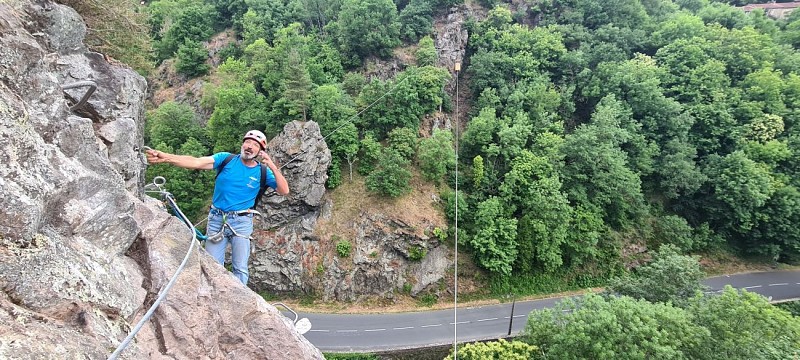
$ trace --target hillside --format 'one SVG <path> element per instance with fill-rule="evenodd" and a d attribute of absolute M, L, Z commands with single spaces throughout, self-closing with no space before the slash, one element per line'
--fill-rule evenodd
<path fill-rule="evenodd" d="M 603 2 L 439 1 L 397 2 L 379 1 L 314 3 L 274 2 L 273 7 L 225 8 L 218 3 L 181 8 L 176 1 L 155 2 L 145 7 L 154 21 L 149 32 L 159 70 L 153 71 L 153 105 L 147 121 L 159 130 L 145 132 L 151 145 L 197 154 L 235 148 L 240 129 L 255 127 L 274 135 L 291 120 L 316 122 L 332 156 L 325 175 L 326 195 L 340 200 L 339 188 L 348 189 L 348 162 L 362 175 L 370 196 L 363 197 L 364 218 L 338 217 L 336 200 L 300 204 L 307 226 L 275 245 L 269 237 L 283 236 L 276 220 L 264 225 L 261 251 L 254 266 L 267 272 L 256 276 L 250 287 L 268 296 L 305 296 L 325 301 L 360 301 L 373 297 L 392 300 L 410 286 L 412 296 L 439 294 L 445 276 L 416 288 L 422 272 L 445 272 L 449 251 L 431 238 L 431 230 L 445 226 L 432 217 L 415 224 L 392 218 L 401 211 L 382 211 L 383 203 L 416 202 L 416 187 L 438 183 L 437 195 L 446 205 L 453 187 L 453 160 L 434 152 L 459 145 L 462 246 L 494 295 L 512 292 L 531 294 L 599 286 L 648 262 L 652 251 L 671 243 L 687 254 L 701 255 L 708 270 L 796 263 L 798 234 L 790 224 L 797 222 L 797 143 L 795 15 L 775 19 L 762 12 L 733 7 L 740 2 L 624 1 L 613 6 Z M 194 178 L 181 198 L 207 199 L 208 187 Z M 195 119 L 189 131 L 177 131 L 173 117 Z M 197 201 L 186 205 L 199 221 L 208 203 Z M 424 252 L 418 269 L 403 274 Z M 185 32 L 189 23 L 198 25 L 196 33 Z M 331 227 L 326 212 L 337 219 Z"/>

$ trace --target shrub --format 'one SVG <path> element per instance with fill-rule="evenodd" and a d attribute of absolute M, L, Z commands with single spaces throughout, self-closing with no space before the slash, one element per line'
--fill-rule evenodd
<path fill-rule="evenodd" d="M 343 258 L 349 257 L 352 250 L 352 245 L 349 241 L 342 239 L 337 242 L 336 246 L 336 250 L 338 255 Z"/>
<path fill-rule="evenodd" d="M 411 246 L 409 249 L 409 259 L 413 261 L 420 261 L 426 256 L 427 252 L 426 248 L 422 246 Z"/>
<path fill-rule="evenodd" d="M 182 46 L 178 47 L 176 68 L 177 72 L 192 77 L 201 76 L 207 74 L 210 68 L 206 62 L 208 55 L 206 48 L 202 43 L 190 40 L 186 40 Z"/>

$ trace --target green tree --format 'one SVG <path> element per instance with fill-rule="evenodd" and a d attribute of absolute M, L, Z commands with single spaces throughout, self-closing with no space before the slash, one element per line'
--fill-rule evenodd
<path fill-rule="evenodd" d="M 626 166 L 627 157 L 620 147 L 629 134 L 619 126 L 626 115 L 619 102 L 609 97 L 606 102 L 600 104 L 592 117 L 592 123 L 580 126 L 571 134 L 566 137 L 562 150 L 566 164 L 563 171 L 564 186 L 571 201 L 580 204 L 591 204 L 604 211 L 603 218 L 605 222 L 619 228 L 630 226 L 633 221 L 641 218 L 644 201 L 641 191 L 641 179 Z"/>
<path fill-rule="evenodd" d="M 382 147 L 380 143 L 371 135 L 373 134 L 367 133 L 361 141 L 361 148 L 360 152 L 361 154 L 360 158 L 362 159 L 358 168 L 358 173 L 362 175 L 367 175 L 374 171 L 378 164 L 382 156 Z"/>
<path fill-rule="evenodd" d="M 342 87 L 345 92 L 351 96 L 357 96 L 362 90 L 366 84 L 366 80 L 363 74 L 356 72 L 348 72 L 343 76 L 342 83 Z"/>
<path fill-rule="evenodd" d="M 341 126 L 344 121 L 352 122 L 355 118 L 356 113 L 353 100 L 340 86 L 329 84 L 327 85 L 322 85 L 314 89 L 310 101 L 310 112 L 311 118 L 319 124 L 324 134 L 329 134 Z"/>
<path fill-rule="evenodd" d="M 377 55 L 385 58 L 391 56 L 391 49 L 399 44 L 400 26 L 396 7 L 392 0 L 344 0 L 339 15 L 335 29 L 335 38 L 347 64 L 352 65 L 358 65 L 363 58 L 372 55 Z"/>
<path fill-rule="evenodd" d="M 493 273 L 506 277 L 511 275 L 512 266 L 517 256 L 517 219 L 509 218 L 506 214 L 501 199 L 496 197 L 491 197 L 477 205 L 474 224 L 475 234 L 468 240 L 479 265 Z"/>
<path fill-rule="evenodd" d="M 418 43 L 418 47 L 415 53 L 417 66 L 435 66 L 437 62 L 437 54 L 433 39 L 429 36 L 425 36 L 420 39 Z"/>
<path fill-rule="evenodd" d="M 219 28 L 225 28 L 235 26 L 237 31 L 241 31 L 241 24 L 240 22 L 244 14 L 248 8 L 245 0 L 210 0 L 206 2 L 213 4 L 216 10 L 219 15 L 218 20 L 220 21 Z"/>
<path fill-rule="evenodd" d="M 478 115 L 470 120 L 463 134 L 460 143 L 461 156 L 467 158 L 473 158 L 477 155 L 491 153 L 490 146 L 494 143 L 494 139 L 499 129 L 499 122 L 496 116 L 496 112 L 494 108 L 483 108 Z"/>
<path fill-rule="evenodd" d="M 388 148 L 383 150 L 380 158 L 375 169 L 367 175 L 365 181 L 367 189 L 378 194 L 395 198 L 399 197 L 408 193 L 412 190 L 409 184 L 412 174 L 407 168 L 409 161 L 393 150 Z"/>
<path fill-rule="evenodd" d="M 429 66 L 419 68 L 411 67 L 401 73 L 393 80 L 386 81 L 374 80 L 364 87 L 356 103 L 365 108 L 362 118 L 368 122 L 361 127 L 375 131 L 378 138 L 383 139 L 388 132 L 395 128 L 404 127 L 417 131 L 422 116 L 439 109 L 443 102 L 444 96 L 443 88 L 450 75 L 445 69 Z"/>
<path fill-rule="evenodd" d="M 242 30 L 241 34 L 244 44 L 249 45 L 254 43 L 260 39 L 266 41 L 268 39 L 272 40 L 272 35 L 265 27 L 259 14 L 254 9 L 249 9 L 243 14 L 242 21 Z"/>
<path fill-rule="evenodd" d="M 618 294 L 652 302 L 671 303 L 675 305 L 687 305 L 689 300 L 704 290 L 702 282 L 706 274 L 701 270 L 698 258 L 680 255 L 677 248 L 671 245 L 663 245 L 654 254 L 651 262 L 636 269 L 636 276 L 627 276 L 614 279 L 608 287 L 608 291 Z"/>
<path fill-rule="evenodd" d="M 512 163 L 511 168 L 507 173 L 499 190 L 506 208 L 520 218 L 517 228 L 517 246 L 519 254 L 516 260 L 517 264 L 516 269 L 524 273 L 533 273 L 537 267 L 552 272 L 562 265 L 562 245 L 566 238 L 572 210 L 566 197 L 561 191 L 561 182 L 546 158 L 536 156 L 527 150 L 522 150 Z"/>
<path fill-rule="evenodd" d="M 430 0 L 410 0 L 408 4 L 399 13 L 399 21 L 401 25 L 400 33 L 404 39 L 411 41 L 415 41 L 422 36 L 432 33 L 433 27 L 432 10 Z"/>
<path fill-rule="evenodd" d="M 301 55 L 297 49 L 293 49 L 288 52 L 288 57 L 285 66 L 284 74 L 285 74 L 283 98 L 278 102 L 285 106 L 289 117 L 300 115 L 302 121 L 307 121 L 308 117 L 307 114 L 313 85 L 307 68 L 302 60 Z"/>
<path fill-rule="evenodd" d="M 697 12 L 697 15 L 702 18 L 705 23 L 716 23 L 728 29 L 742 28 L 747 22 L 744 12 L 729 5 L 716 2 L 711 2 Z"/>
<path fill-rule="evenodd" d="M 345 160 L 348 165 L 349 180 L 353 180 L 352 174 L 354 165 L 357 159 L 359 148 L 358 131 L 356 127 L 351 121 L 345 120 L 341 120 L 334 124 L 338 125 L 333 131 L 327 134 L 332 152 L 337 158 Z"/>
<path fill-rule="evenodd" d="M 259 39 L 263 39 L 271 43 L 276 38 L 276 34 L 282 29 L 292 23 L 300 23 L 309 16 L 299 1 L 273 0 L 246 0 L 248 9 L 243 18 L 243 35 L 244 43 L 248 45 Z"/>
<path fill-rule="evenodd" d="M 795 264 L 800 262 L 800 230 L 797 225 L 800 221 L 800 191 L 794 186 L 783 185 L 778 187 L 770 198 L 759 212 L 757 220 L 753 230 L 749 236 L 742 238 L 746 249 L 752 253 L 769 256 L 773 259 Z"/>
<path fill-rule="evenodd" d="M 173 57 L 178 50 L 178 48 L 188 40 L 200 43 L 208 39 L 213 34 L 217 13 L 213 6 L 205 4 L 199 4 L 195 2 L 190 2 L 182 6 L 178 7 L 178 10 L 171 22 L 165 20 L 160 31 L 164 33 L 162 39 L 154 41 L 154 48 L 156 51 L 156 58 L 158 62 Z"/>
<path fill-rule="evenodd" d="M 677 139 L 672 139 L 665 144 L 659 157 L 658 161 L 661 165 L 656 168 L 655 173 L 661 193 L 668 198 L 673 199 L 677 199 L 684 195 L 689 195 L 693 194 L 707 181 L 707 177 L 703 174 L 701 170 L 697 165 L 695 161 L 697 154 L 696 148 L 687 142 Z"/>
<path fill-rule="evenodd" d="M 146 123 L 145 142 L 155 144 L 162 143 L 172 149 L 177 149 L 190 138 L 198 140 L 204 140 L 204 132 L 199 124 L 195 113 L 190 106 L 170 101 L 163 103 L 153 110 L 147 111 Z"/>
<path fill-rule="evenodd" d="M 520 79 L 534 78 L 543 71 L 556 68 L 559 61 L 566 53 L 562 36 L 555 27 L 536 27 L 532 29 L 521 25 L 493 25 L 491 16 L 493 12 L 509 11 L 497 8 L 490 12 L 490 17 L 480 25 L 476 33 L 470 39 L 469 47 L 476 52 L 470 59 L 470 65 L 467 71 L 472 75 L 471 86 L 474 94 L 479 94 L 486 88 L 490 87 L 500 90 L 502 94 L 510 89 L 509 85 Z"/>
<path fill-rule="evenodd" d="M 463 219 L 464 214 L 468 214 L 469 209 L 469 205 L 466 199 L 466 195 L 463 191 L 459 190 L 458 193 L 447 188 L 442 194 L 445 203 L 444 212 L 449 221 L 454 222 L 457 209 L 459 218 Z M 462 238 L 459 243 L 460 244 L 464 242 L 464 239 Z"/>
<path fill-rule="evenodd" d="M 671 244 L 676 246 L 684 252 L 695 250 L 697 245 L 695 245 L 693 228 L 688 224 L 687 220 L 680 216 L 676 215 L 662 215 L 656 217 L 653 226 L 653 237 L 658 244 Z"/>
<path fill-rule="evenodd" d="M 790 359 L 797 356 L 800 348 L 800 320 L 786 311 L 772 305 L 762 295 L 726 287 L 720 296 L 706 296 L 695 299 L 687 310 L 695 323 L 711 332 L 704 340 L 701 347 L 696 348 L 695 352 L 687 354 L 687 358 L 705 359 Z"/>
<path fill-rule="evenodd" d="M 710 26 L 707 38 L 716 45 L 712 50 L 712 56 L 726 64 L 727 73 L 734 82 L 739 81 L 748 74 L 760 69 L 763 65 L 775 62 L 775 42 L 769 35 L 760 33 L 752 27 L 747 26 L 741 29 L 728 30 L 720 27 Z"/>
<path fill-rule="evenodd" d="M 473 178 L 473 186 L 476 190 L 481 188 L 481 186 L 484 176 L 484 163 L 483 159 L 480 155 L 476 155 L 473 159 L 473 166 L 472 170 Z"/>
<path fill-rule="evenodd" d="M 348 162 L 349 174 L 349 179 L 352 180 L 352 172 L 359 148 L 358 130 L 353 122 L 355 112 L 353 102 L 349 95 L 336 85 L 322 85 L 313 90 L 310 105 L 311 118 L 319 123 L 322 132 L 325 136 L 333 157 Z"/>
<path fill-rule="evenodd" d="M 177 72 L 192 77 L 201 76 L 207 74 L 210 68 L 206 61 L 208 58 L 208 52 L 203 44 L 192 40 L 187 40 L 177 49 L 177 57 L 176 68 Z"/>
<path fill-rule="evenodd" d="M 307 12 L 307 16 L 306 23 L 311 25 L 311 28 L 314 28 L 316 32 L 325 35 L 325 26 L 331 21 L 335 21 L 342 4 L 342 0 L 301 0 Z"/>
<path fill-rule="evenodd" d="M 689 355 L 703 345 L 703 340 L 708 337 L 708 330 L 692 322 L 692 317 L 685 311 L 669 304 L 653 303 L 628 297 L 606 297 L 590 294 L 580 299 L 563 301 L 559 306 L 551 309 L 537 310 L 529 314 L 523 338 L 526 343 L 538 345 L 546 358 L 575 359 L 677 359 L 693 358 Z"/>
<path fill-rule="evenodd" d="M 601 250 L 599 246 L 609 230 L 602 218 L 602 211 L 596 207 L 589 204 L 580 204 L 572 211 L 573 217 L 570 222 L 570 226 L 565 243 L 564 258 L 569 261 L 569 265 L 578 266 L 596 260 L 601 256 Z M 615 259 L 609 257 L 602 260 L 609 263 L 605 265 L 613 269 Z"/>
<path fill-rule="evenodd" d="M 342 64 L 341 55 L 328 41 L 316 36 L 311 36 L 308 41 L 306 55 L 310 58 L 305 62 L 310 76 L 314 84 L 320 85 L 327 84 L 332 84 L 341 82 L 344 75 L 344 72 Z"/>
<path fill-rule="evenodd" d="M 513 341 L 509 342 L 503 339 L 496 340 L 498 341 L 468 343 L 458 348 L 458 359 L 467 360 L 502 359 L 506 360 L 527 360 L 536 358 L 539 354 L 536 346 L 517 341 Z M 455 358 L 452 353 L 444 360 L 451 360 Z"/>
<path fill-rule="evenodd" d="M 392 130 L 388 133 L 388 144 L 389 148 L 397 153 L 406 160 L 411 160 L 417 154 L 417 138 L 416 131 L 405 127 L 399 127 Z"/>
<path fill-rule="evenodd" d="M 217 69 L 224 79 L 218 87 L 211 89 L 204 94 L 204 102 L 214 109 L 206 128 L 209 136 L 212 140 L 214 152 L 223 151 L 238 152 L 243 134 L 250 129 L 263 129 L 268 138 L 276 135 L 283 124 L 268 123 L 265 100 L 252 83 L 247 80 L 245 63 L 235 60 L 229 60 Z"/>
<path fill-rule="evenodd" d="M 417 157 L 418 163 L 423 176 L 426 180 L 431 181 L 438 185 L 440 180 L 444 179 L 447 172 L 455 167 L 456 161 L 453 146 L 453 137 L 450 131 L 435 129 L 431 137 L 422 139 L 420 142 Z"/>
<path fill-rule="evenodd" d="M 724 156 L 711 155 L 708 159 L 708 164 L 703 171 L 710 179 L 704 191 L 706 198 L 702 206 L 717 231 L 724 235 L 736 238 L 749 234 L 760 215 L 760 208 L 765 205 L 775 190 L 772 176 L 767 169 L 750 159 L 740 150 Z"/>

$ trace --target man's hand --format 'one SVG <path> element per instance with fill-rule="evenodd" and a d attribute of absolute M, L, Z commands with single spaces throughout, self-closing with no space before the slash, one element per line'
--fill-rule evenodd
<path fill-rule="evenodd" d="M 271 158 L 265 151 L 261 150 L 258 155 L 262 157 L 262 163 L 266 165 L 272 169 L 277 168 Z"/>
<path fill-rule="evenodd" d="M 275 189 L 277 194 L 285 196 L 289 194 L 289 188 L 287 183 L 285 179 L 280 170 L 272 160 L 270 156 L 263 150 L 258 153 L 262 158 L 262 163 L 271 169 L 275 178 L 277 186 Z"/>
<path fill-rule="evenodd" d="M 147 161 L 150 164 L 154 164 L 167 162 L 166 153 L 156 150 L 151 149 L 145 151 L 146 155 Z"/>

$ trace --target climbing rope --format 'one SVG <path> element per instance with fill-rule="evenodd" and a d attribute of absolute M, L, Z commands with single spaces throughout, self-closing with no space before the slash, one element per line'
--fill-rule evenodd
<path fill-rule="evenodd" d="M 454 337 L 453 348 L 454 360 L 458 360 L 457 341 L 457 326 L 458 322 L 457 318 L 458 300 L 458 182 L 458 175 L 459 125 L 459 81 L 460 63 L 455 63 L 455 109 L 454 126 L 455 135 L 454 140 L 455 150 L 455 202 L 455 217 L 454 224 L 455 228 L 454 237 L 455 246 L 454 257 Z"/>
<path fill-rule="evenodd" d="M 153 179 L 153 183 L 145 185 L 145 193 L 158 193 L 162 199 L 166 201 L 184 223 L 188 224 L 192 234 L 192 239 L 188 250 L 182 262 L 168 283 L 159 293 L 158 297 L 141 320 L 137 324 L 130 333 L 109 357 L 108 360 L 115 360 L 129 344 L 138 332 L 153 314 L 155 310 L 161 303 L 175 283 L 180 273 L 182 272 L 197 241 L 197 230 L 180 209 L 174 199 L 173 195 L 165 190 L 162 186 L 166 183 L 165 178 L 158 176 Z"/>

